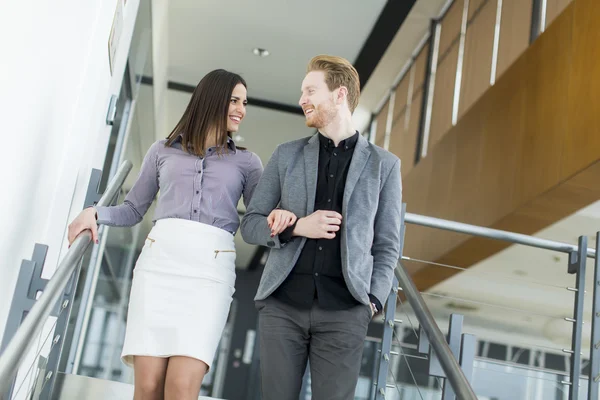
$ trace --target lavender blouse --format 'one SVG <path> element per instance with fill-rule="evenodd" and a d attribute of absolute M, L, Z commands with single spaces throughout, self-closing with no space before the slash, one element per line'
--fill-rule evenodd
<path fill-rule="evenodd" d="M 183 151 L 180 140 L 165 148 L 166 140 L 157 141 L 150 148 L 144 158 L 138 178 L 121 205 L 106 207 L 96 207 L 99 224 L 114 226 L 133 226 L 141 221 L 160 189 L 160 193 L 153 221 L 168 218 L 177 218 L 195 221 L 211 225 L 225 230 L 233 234 L 239 227 L 237 205 L 242 194 L 247 207 L 263 170 L 262 163 L 257 155 L 249 151 L 237 149 L 233 140 L 229 139 L 227 146 L 220 155 L 216 153 L 216 147 L 209 148 L 204 158 Z"/>

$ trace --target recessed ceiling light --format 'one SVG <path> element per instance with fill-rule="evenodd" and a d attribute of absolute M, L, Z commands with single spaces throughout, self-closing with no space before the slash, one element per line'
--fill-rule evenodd
<path fill-rule="evenodd" d="M 253 50 L 253 54 L 260 57 L 266 57 L 270 54 L 268 50 L 267 49 L 259 48 L 254 48 Z"/>

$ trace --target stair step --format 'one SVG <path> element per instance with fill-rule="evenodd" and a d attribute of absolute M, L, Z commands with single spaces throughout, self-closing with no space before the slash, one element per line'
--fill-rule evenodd
<path fill-rule="evenodd" d="M 116 400 L 129 400 L 133 399 L 134 390 L 133 385 L 124 383 L 77 375 L 60 373 L 57 375 L 55 389 L 51 400 L 78 400 L 82 399 L 89 400 L 103 400 L 107 399 Z M 208 400 L 217 398 L 200 396 L 198 400 Z"/>

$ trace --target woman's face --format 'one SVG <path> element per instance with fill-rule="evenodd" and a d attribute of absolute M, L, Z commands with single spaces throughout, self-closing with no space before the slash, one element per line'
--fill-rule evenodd
<path fill-rule="evenodd" d="M 238 83 L 233 90 L 230 101 L 227 118 L 227 130 L 230 132 L 237 132 L 240 124 L 246 113 L 247 97 L 247 91 L 244 85 Z"/>

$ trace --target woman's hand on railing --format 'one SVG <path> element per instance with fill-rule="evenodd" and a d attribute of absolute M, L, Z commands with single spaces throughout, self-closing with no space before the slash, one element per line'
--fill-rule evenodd
<path fill-rule="evenodd" d="M 98 230 L 96 211 L 94 207 L 88 207 L 81 212 L 71 223 L 68 227 L 68 241 L 70 246 L 80 233 L 86 230 L 90 230 L 92 235 L 92 240 L 96 243 L 98 243 Z"/>

